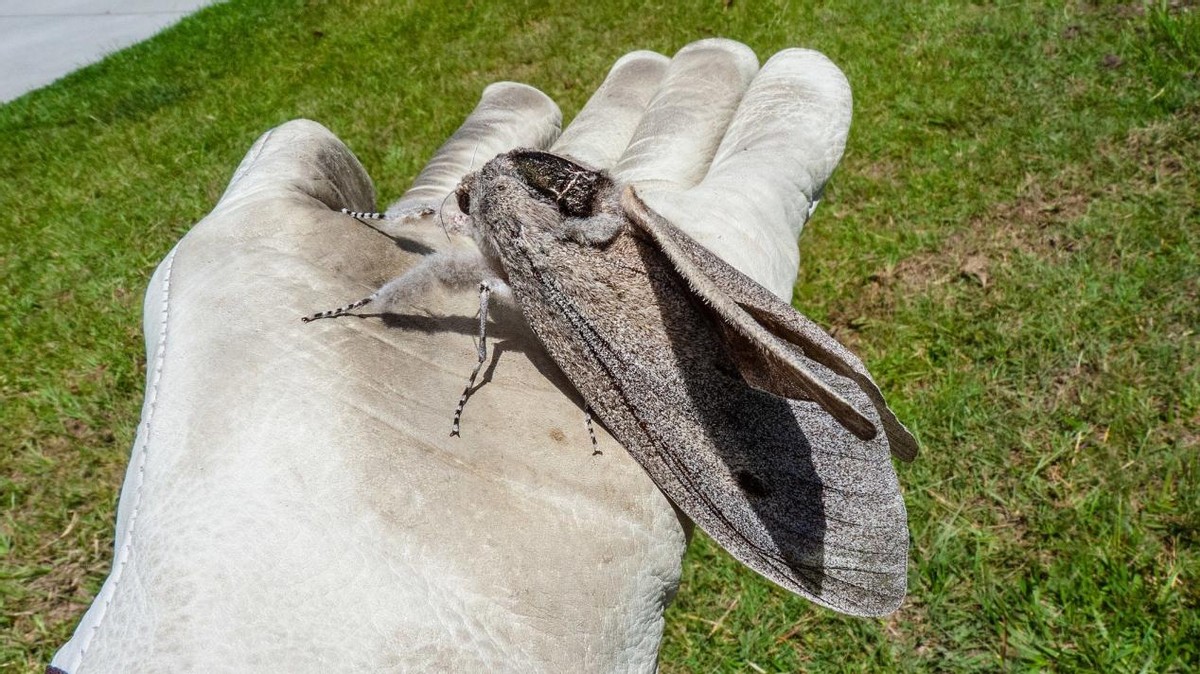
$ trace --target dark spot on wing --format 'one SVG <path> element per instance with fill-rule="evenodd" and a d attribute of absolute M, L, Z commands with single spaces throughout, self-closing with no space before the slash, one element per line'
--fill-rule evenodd
<path fill-rule="evenodd" d="M 765 483 L 756 475 L 748 471 L 740 470 L 735 475 L 736 481 L 743 492 L 749 496 L 757 498 L 763 498 L 769 494 L 769 489 Z"/>

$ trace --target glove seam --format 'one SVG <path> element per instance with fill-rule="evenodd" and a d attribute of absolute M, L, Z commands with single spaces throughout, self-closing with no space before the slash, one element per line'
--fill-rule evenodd
<path fill-rule="evenodd" d="M 110 577 L 111 585 L 94 624 L 84 638 L 72 667 L 68 671 L 77 671 L 107 615 L 132 552 L 132 543 L 140 509 L 145 479 L 145 467 L 148 453 L 149 439 L 153 429 L 153 422 L 157 405 L 158 391 L 165 359 L 170 303 L 170 287 L 174 258 L 178 249 L 174 248 L 168 256 L 162 283 L 163 304 L 160 316 L 161 325 L 152 374 L 147 393 L 148 404 L 141 430 L 137 437 L 133 460 L 137 462 L 136 485 L 133 496 L 133 505 L 122 545 L 114 560 L 114 568 Z"/>
<path fill-rule="evenodd" d="M 241 181 L 257 161 L 263 152 L 268 142 L 278 127 L 268 130 L 258 139 L 247 155 L 235 170 L 234 174 L 231 178 L 222 196 L 218 201 L 218 205 L 228 196 Z"/>

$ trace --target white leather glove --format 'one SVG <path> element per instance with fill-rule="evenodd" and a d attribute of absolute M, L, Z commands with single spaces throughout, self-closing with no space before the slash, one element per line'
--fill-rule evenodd
<path fill-rule="evenodd" d="M 216 208 L 177 244 L 152 278 L 144 306 L 148 363 L 145 405 L 119 505 L 113 570 L 74 634 L 51 665 L 69 673 L 148 671 L 654 671 L 665 610 L 678 585 L 687 527 L 642 469 L 598 426 L 599 454 L 594 454 L 577 397 L 513 309 L 494 304 L 489 334 L 494 350 L 462 417 L 462 437 L 449 437 L 451 416 L 476 358 L 477 293 L 433 285 L 403 308 L 306 324 L 297 318 L 368 294 L 433 251 L 473 245 L 463 237 L 446 237 L 436 215 L 377 223 L 392 239 L 339 212 L 374 210 L 373 185 L 351 152 L 323 127 L 302 119 L 267 132 L 252 147 Z M 759 70 L 753 53 L 738 43 L 713 39 L 689 45 L 671 60 L 645 51 L 626 55 L 557 144 L 560 114 L 552 101 L 528 86 L 506 83 L 491 86 L 459 132 L 441 148 L 393 212 L 439 207 L 463 175 L 498 153 L 517 146 L 546 148 L 640 182 L 647 201 L 706 245 L 783 297 L 789 297 L 797 269 L 796 236 L 842 151 L 850 117 L 849 87 L 836 67 L 814 51 L 782 51 Z"/>

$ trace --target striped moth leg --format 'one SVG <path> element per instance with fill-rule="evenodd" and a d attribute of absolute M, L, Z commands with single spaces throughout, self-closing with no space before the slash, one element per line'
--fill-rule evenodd
<path fill-rule="evenodd" d="M 479 282 L 479 324 L 477 362 L 461 395 L 454 413 L 450 435 L 460 437 L 460 420 L 467 401 L 474 387 L 479 373 L 487 359 L 486 330 L 491 297 L 493 293 L 510 303 L 514 301 L 510 286 L 497 279 Z M 602 454 L 594 431 L 591 408 L 585 404 L 585 425 L 591 444 L 594 456 Z"/>
<path fill-rule="evenodd" d="M 479 327 L 477 357 L 477 362 L 471 373 L 454 412 L 450 436 L 460 436 L 460 420 L 467 400 L 474 386 L 479 372 L 487 358 L 486 337 L 486 330 L 490 297 L 492 288 L 488 281 L 481 281 L 479 285 Z"/>

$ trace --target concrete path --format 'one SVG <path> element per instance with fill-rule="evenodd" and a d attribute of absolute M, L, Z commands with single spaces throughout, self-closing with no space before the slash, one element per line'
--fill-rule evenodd
<path fill-rule="evenodd" d="M 0 103 L 9 101 L 31 90 L 45 86 L 80 67 L 99 60 L 108 54 L 145 39 L 200 8 L 218 0 L 0 0 Z"/>

